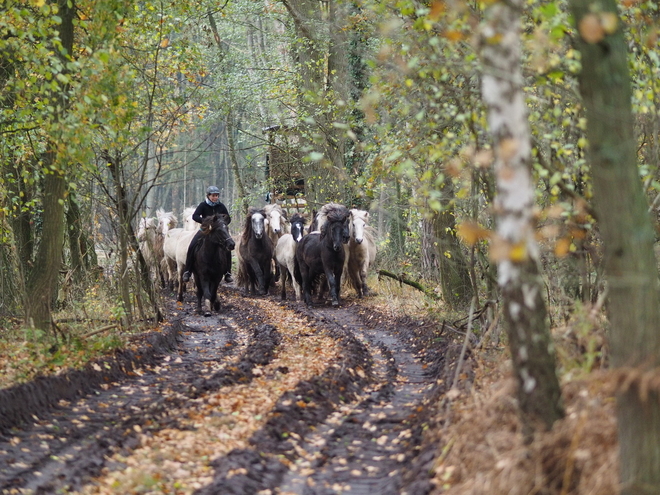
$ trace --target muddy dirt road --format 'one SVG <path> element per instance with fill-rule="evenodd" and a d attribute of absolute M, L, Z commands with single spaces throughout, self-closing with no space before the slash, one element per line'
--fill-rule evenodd
<path fill-rule="evenodd" d="M 425 434 L 438 426 L 433 424 L 434 410 L 452 372 L 447 353 L 455 354 L 434 326 L 391 314 L 368 299 L 360 302 L 349 294 L 339 309 L 319 304 L 310 310 L 299 302 L 279 302 L 279 297 L 244 298 L 234 288 L 223 286 L 220 290 L 222 313 L 205 318 L 195 314 L 192 292 L 180 306 L 168 294 L 169 321 L 158 331 L 141 337 L 134 348 L 82 370 L 0 391 L 0 493 L 91 493 L 302 494 L 422 494 L 430 492 L 430 471 L 436 451 Z"/>

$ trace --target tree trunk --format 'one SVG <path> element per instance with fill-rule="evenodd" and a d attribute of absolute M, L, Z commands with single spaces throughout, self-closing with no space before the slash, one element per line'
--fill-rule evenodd
<path fill-rule="evenodd" d="M 328 29 L 328 17 L 322 9 L 323 4 L 315 0 L 282 0 L 284 5 L 292 18 L 298 40 L 295 44 L 294 59 L 297 70 L 300 90 L 298 98 L 300 112 L 298 116 L 301 140 L 301 148 L 323 153 L 322 159 L 305 161 L 301 165 L 301 171 L 304 177 L 306 199 L 311 208 L 316 209 L 330 201 L 342 202 L 346 177 L 343 161 L 344 142 L 332 125 L 333 117 L 327 112 L 319 114 L 318 107 L 327 108 L 328 86 L 332 84 L 327 64 L 345 71 L 346 64 L 345 55 L 338 52 L 330 52 L 328 43 L 324 39 L 329 36 Z M 330 28 L 337 29 L 337 25 Z"/>
<path fill-rule="evenodd" d="M 27 277 L 25 309 L 26 319 L 31 326 L 45 330 L 50 328 L 52 304 L 58 292 L 58 278 L 62 260 L 65 221 L 64 210 L 66 187 L 65 173 L 56 151 L 57 135 L 49 136 L 48 150 L 44 156 L 44 169 L 46 173 L 44 182 L 43 217 L 42 235 L 34 262 Z M 58 31 L 63 52 L 60 56 L 65 65 L 73 52 L 74 36 L 74 20 L 76 9 L 75 3 L 68 0 L 58 0 L 53 2 L 58 6 L 61 19 Z M 55 123 L 61 120 L 68 106 L 67 87 L 52 96 L 62 104 L 59 113 L 54 116 L 53 130 L 57 127 Z"/>
<path fill-rule="evenodd" d="M 84 242 L 81 223 L 80 209 L 74 194 L 70 194 L 67 199 L 66 222 L 70 261 L 69 259 L 70 269 L 73 274 L 74 282 L 78 282 L 85 267 L 83 254 Z"/>
<path fill-rule="evenodd" d="M 62 252 L 64 237 L 64 201 L 66 189 L 66 184 L 63 174 L 57 170 L 46 175 L 44 184 L 43 215 L 43 223 L 42 234 L 37 253 L 26 283 L 26 294 L 25 309 L 26 319 L 29 325 L 35 328 L 46 330 L 50 329 L 52 305 L 58 290 L 58 280 L 62 259 Z M 55 164 L 55 152 L 48 152 L 45 158 L 46 163 Z"/>
<path fill-rule="evenodd" d="M 241 175 L 238 160 L 236 153 L 236 148 L 234 136 L 235 126 L 233 111 L 230 110 L 227 117 L 227 124 L 225 128 L 231 167 L 234 173 L 234 177 L 238 190 L 238 197 L 242 198 L 241 211 L 245 214 L 247 214 L 249 203 L 249 199 L 247 196 Z"/>
<path fill-rule="evenodd" d="M 434 214 L 432 222 L 435 245 L 437 255 L 444 301 L 452 308 L 456 309 L 468 306 L 473 296 L 472 284 L 466 260 L 458 238 L 456 234 L 456 227 L 453 203 L 455 199 L 452 178 L 446 177 L 442 187 L 442 211 Z"/>
<path fill-rule="evenodd" d="M 605 269 L 609 291 L 609 309 L 612 365 L 618 369 L 630 385 L 621 390 L 617 398 L 618 427 L 622 494 L 660 494 L 660 396 L 658 389 L 644 381 L 644 372 L 657 368 L 660 362 L 660 299 L 657 268 L 653 250 L 654 233 L 636 163 L 636 142 L 633 130 L 630 77 L 623 29 L 615 0 L 569 0 L 578 29 L 577 45 L 582 54 L 583 67 L 579 79 L 587 117 L 587 130 L 594 188 L 594 199 L 604 245 Z"/>
<path fill-rule="evenodd" d="M 564 413 L 561 403 L 561 392 L 555 368 L 555 357 L 552 347 L 543 295 L 543 282 L 538 270 L 540 253 L 534 234 L 534 186 L 531 175 L 531 145 L 522 82 L 520 36 L 522 0 L 512 0 L 493 3 L 486 13 L 486 20 L 481 32 L 481 46 L 485 72 L 482 81 L 482 94 L 488 110 L 488 121 L 494 142 L 496 185 L 497 193 L 494 206 L 498 222 L 496 235 L 491 244 L 491 257 L 498 262 L 498 276 L 514 371 L 518 386 L 517 394 L 524 431 L 528 440 L 536 429 L 549 429 Z"/>

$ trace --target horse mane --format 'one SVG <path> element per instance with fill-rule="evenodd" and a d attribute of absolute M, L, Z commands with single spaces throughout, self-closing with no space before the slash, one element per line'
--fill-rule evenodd
<path fill-rule="evenodd" d="M 217 215 L 213 215 L 211 216 L 207 216 L 202 219 L 202 223 L 200 228 L 203 234 L 206 235 L 209 233 L 212 224 L 216 222 L 217 218 Z"/>
<path fill-rule="evenodd" d="M 323 205 L 316 216 L 317 224 L 316 230 L 322 231 L 326 222 L 328 221 L 343 221 L 349 214 L 349 210 L 343 205 L 331 202 Z"/>
<path fill-rule="evenodd" d="M 302 222 L 303 226 L 305 225 L 306 221 L 306 220 L 305 216 L 301 214 L 296 212 L 297 213 L 294 213 L 289 221 L 292 224 L 298 222 Z"/>
<path fill-rule="evenodd" d="M 242 232 L 241 237 L 241 243 L 247 243 L 252 235 L 252 224 L 251 222 L 253 214 L 259 213 L 266 217 L 265 208 L 249 207 L 246 218 L 245 218 Z"/>
<path fill-rule="evenodd" d="M 279 211 L 282 215 L 283 216 L 285 216 L 285 213 L 283 209 L 280 204 L 274 203 L 272 204 L 268 204 L 263 207 L 263 210 L 266 215 L 270 215 L 271 211 L 275 210 Z"/>
<path fill-rule="evenodd" d="M 159 208 L 156 212 L 157 217 L 159 221 L 160 229 L 159 229 L 161 233 L 165 233 L 169 229 L 176 227 L 177 223 L 177 219 L 175 215 L 172 211 L 165 212 L 163 208 Z"/>
<path fill-rule="evenodd" d="M 324 220 L 322 224 L 319 220 L 319 229 L 321 233 L 321 239 L 325 236 L 328 224 L 338 222 L 343 222 L 350 216 L 350 212 L 345 206 L 335 203 L 331 203 L 329 207 L 324 214 Z"/>
<path fill-rule="evenodd" d="M 197 207 L 187 207 L 183 210 L 182 217 L 183 225 L 183 229 L 188 231 L 197 229 L 196 222 L 191 218 Z"/>
<path fill-rule="evenodd" d="M 351 215 L 355 217 L 362 218 L 365 222 L 366 224 L 369 214 L 369 212 L 365 210 L 360 210 L 354 208 L 350 210 Z"/>
<path fill-rule="evenodd" d="M 138 226 L 138 231 L 136 237 L 139 240 L 143 240 L 148 230 L 152 229 L 156 232 L 157 224 L 156 219 L 152 217 L 144 217 L 139 219 Z"/>

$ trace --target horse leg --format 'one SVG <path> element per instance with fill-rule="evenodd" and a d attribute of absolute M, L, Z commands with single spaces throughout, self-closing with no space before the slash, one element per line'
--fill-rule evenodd
<path fill-rule="evenodd" d="M 202 312 L 202 301 L 204 294 L 203 288 L 201 287 L 201 283 L 197 283 L 197 288 L 196 292 L 197 300 L 197 312 L 201 314 Z"/>
<path fill-rule="evenodd" d="M 273 282 L 276 283 L 280 280 L 281 273 L 283 277 L 284 276 L 283 272 L 284 271 L 280 270 L 280 266 L 276 259 L 274 258 L 273 257 L 274 265 L 274 273 Z"/>
<path fill-rule="evenodd" d="M 210 288 L 210 282 L 205 280 L 201 287 L 201 291 L 204 301 L 204 316 L 206 317 L 211 316 L 212 302 L 212 296 Z M 199 297 L 200 301 L 200 310 L 201 308 L 201 301 L 202 297 Z"/>
<path fill-rule="evenodd" d="M 280 267 L 281 278 L 281 299 L 282 301 L 286 300 L 286 286 L 288 270 L 285 266 L 281 266 L 278 264 Z"/>
<path fill-rule="evenodd" d="M 300 269 L 302 281 L 302 286 L 303 298 L 307 306 L 311 308 L 313 305 L 311 291 L 311 283 L 309 269 L 301 263 L 300 265 Z"/>
<path fill-rule="evenodd" d="M 363 263 L 361 267 L 360 268 L 360 277 L 361 283 L 362 295 L 367 296 L 369 295 L 370 291 L 370 290 L 367 284 L 367 263 Z"/>
<path fill-rule="evenodd" d="M 178 270 L 178 281 L 179 283 L 178 288 L 177 301 L 182 302 L 183 302 L 183 293 L 185 285 L 185 284 L 182 279 L 182 272 Z"/>
<path fill-rule="evenodd" d="M 213 296 L 211 302 L 212 307 L 214 311 L 219 312 L 220 310 L 220 301 L 217 294 L 217 287 L 216 290 L 213 294 Z"/>
<path fill-rule="evenodd" d="M 341 279 L 341 275 L 343 268 L 343 264 L 339 270 L 332 271 L 328 270 L 326 273 L 326 277 L 328 282 L 328 285 L 333 306 L 339 306 L 339 298 Z"/>
<path fill-rule="evenodd" d="M 337 292 L 337 281 L 333 272 L 328 272 L 330 273 L 326 273 L 327 282 L 333 306 L 338 306 L 339 304 Z"/>
<path fill-rule="evenodd" d="M 262 268 L 257 260 L 254 259 L 250 261 L 251 268 L 257 283 L 257 295 L 264 295 L 268 293 L 268 288 L 265 283 L 270 281 L 266 277 Z M 269 267 L 271 261 L 269 259 Z"/>

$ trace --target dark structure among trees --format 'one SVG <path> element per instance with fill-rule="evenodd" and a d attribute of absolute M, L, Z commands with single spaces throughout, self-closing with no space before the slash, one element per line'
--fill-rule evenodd
<path fill-rule="evenodd" d="M 274 125 L 263 129 L 264 133 L 268 135 L 268 148 L 266 156 L 266 176 L 271 184 L 271 200 L 294 200 L 305 195 L 305 181 L 301 170 L 302 154 L 299 148 L 300 138 L 295 128 L 278 125 Z"/>

